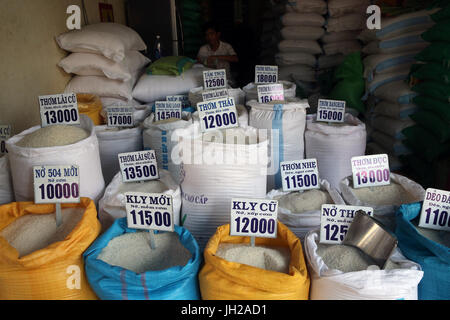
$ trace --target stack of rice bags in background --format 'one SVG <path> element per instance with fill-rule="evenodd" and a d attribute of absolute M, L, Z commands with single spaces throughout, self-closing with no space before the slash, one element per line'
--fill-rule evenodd
<path fill-rule="evenodd" d="M 420 37 L 424 31 L 431 27 L 434 23 L 430 16 L 435 10 L 422 10 L 411 13 L 404 14 L 394 17 L 385 17 L 381 19 L 381 30 L 364 30 L 359 37 L 365 44 L 362 50 L 363 54 L 368 55 L 364 59 L 364 74 L 366 82 L 366 94 L 364 98 L 374 103 L 368 103 L 366 116 L 370 134 L 370 143 L 368 143 L 368 153 L 387 153 L 390 158 L 391 170 L 397 171 L 402 169 L 402 163 L 398 156 L 410 154 L 411 150 L 402 142 L 405 138 L 402 132 L 405 128 L 413 126 L 414 122 L 408 117 L 417 110 L 412 100 L 416 94 L 409 87 L 407 80 L 411 66 L 415 61 L 415 55 L 430 44 Z"/>
<path fill-rule="evenodd" d="M 413 86 L 411 90 L 418 94 L 413 100 L 420 109 L 409 117 L 415 121 L 416 125 L 404 129 L 403 133 L 406 137 L 404 143 L 412 150 L 413 154 L 405 157 L 405 160 L 425 185 L 437 185 L 437 176 L 444 176 L 447 180 L 440 184 L 442 188 L 449 188 L 449 175 L 448 162 L 450 151 L 450 6 L 430 16 L 437 23 L 422 34 L 422 38 L 432 44 L 415 56 L 419 63 L 412 65 L 410 81 Z M 439 169 L 447 164 L 446 170 Z"/>
<path fill-rule="evenodd" d="M 326 2 L 321 0 L 296 1 L 288 1 L 285 12 L 281 18 L 282 25 L 281 34 L 282 39 L 278 44 L 278 52 L 275 56 L 275 61 L 279 68 L 279 76 L 280 80 L 286 80 L 295 82 L 300 96 L 307 97 L 311 94 L 316 91 L 316 74 L 317 56 L 323 53 L 318 41 L 325 32 L 324 27 L 325 20 L 322 15 L 326 13 Z"/>
<path fill-rule="evenodd" d="M 201 6 L 197 0 L 183 0 L 181 6 L 182 13 L 181 16 L 183 29 L 184 55 L 185 55 L 194 59 L 196 58 L 199 48 L 204 44 L 204 33 L 202 29 L 202 24 L 204 23 L 202 15 L 202 10 Z"/>
<path fill-rule="evenodd" d="M 115 23 L 99 23 L 85 26 L 80 30 L 76 30 L 61 34 L 55 39 L 61 48 L 72 53 L 57 64 L 68 73 L 75 75 L 67 85 L 65 91 L 77 93 L 90 93 L 100 97 L 104 107 L 110 105 L 123 105 L 127 104 L 140 105 L 137 101 L 132 101 L 132 90 L 141 73 L 150 60 L 139 52 L 148 49 L 137 32 L 127 26 Z"/>
<path fill-rule="evenodd" d="M 370 0 L 328 0 L 327 9 L 326 33 L 320 38 L 323 50 L 323 54 L 318 59 L 318 69 L 322 70 L 337 66 L 343 62 L 345 55 L 357 51 L 361 51 L 362 47 L 357 38 L 361 31 L 365 25 L 366 16 L 365 11 L 370 4 Z"/>
<path fill-rule="evenodd" d="M 278 44 L 281 39 L 281 35 L 280 31 L 282 27 L 281 18 L 282 14 L 284 13 L 285 9 L 283 4 L 275 4 L 271 2 L 267 1 L 264 10 L 262 17 L 260 32 L 260 37 L 259 42 L 260 50 L 258 58 L 259 63 L 266 65 L 275 65 L 275 55 L 278 51 Z"/>

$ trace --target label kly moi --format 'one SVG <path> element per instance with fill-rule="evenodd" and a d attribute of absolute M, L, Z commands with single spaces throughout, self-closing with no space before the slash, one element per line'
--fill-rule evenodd
<path fill-rule="evenodd" d="M 421 211 L 419 223 L 419 227 L 437 230 L 441 230 L 450 231 L 450 192 L 438 189 L 428 188 L 426 191 L 424 200 Z"/>
<path fill-rule="evenodd" d="M 227 86 L 227 82 L 226 73 L 225 69 L 219 69 L 217 70 L 212 70 L 204 71 L 203 74 L 204 88 L 205 90 L 212 89 L 219 89 L 226 88 Z"/>
<path fill-rule="evenodd" d="M 350 225 L 357 211 L 361 210 L 373 217 L 373 208 L 369 207 L 355 206 L 328 204 L 323 204 L 321 210 L 320 235 L 320 243 L 333 244 L 341 244 L 344 239 Z"/>
<path fill-rule="evenodd" d="M 148 150 L 144 151 L 139 151 L 135 152 L 123 153 L 119 154 L 118 157 L 123 182 L 128 182 L 145 181 L 159 179 L 159 171 L 158 171 L 156 158 L 154 150 Z"/>
<path fill-rule="evenodd" d="M 345 111 L 346 103 L 345 101 L 333 100 L 319 99 L 318 104 L 317 114 L 316 121 L 325 122 L 335 122 L 340 123 L 344 122 Z"/>
<path fill-rule="evenodd" d="M 6 140 L 8 140 L 10 138 L 11 134 L 11 125 L 0 125 L 0 156 L 7 153 L 6 144 Z"/>
<path fill-rule="evenodd" d="M 112 106 L 106 108 L 107 114 L 107 127 L 134 127 L 134 111 L 133 107 L 127 106 Z"/>
<path fill-rule="evenodd" d="M 320 188 L 319 181 L 319 175 L 317 161 L 316 159 L 303 159 L 305 160 L 285 161 L 280 163 L 281 176 L 282 180 L 282 185 L 283 191 L 298 191 L 303 190 L 318 189 Z"/>
<path fill-rule="evenodd" d="M 278 82 L 278 66 L 264 65 L 256 65 L 255 68 L 255 84 L 259 84 L 276 83 Z"/>
<path fill-rule="evenodd" d="M 274 200 L 260 199 L 233 198 L 231 201 L 231 210 L 230 233 L 231 236 L 247 236 L 254 237 L 277 238 L 277 225 L 278 201 Z"/>
<path fill-rule="evenodd" d="M 267 85 L 257 85 L 258 101 L 260 103 L 267 103 L 271 101 L 283 101 L 284 99 L 284 89 L 282 84 L 271 84 Z"/>
<path fill-rule="evenodd" d="M 173 209 L 172 195 L 154 193 L 127 192 L 125 193 L 126 201 L 127 223 L 129 228 L 137 229 L 152 230 L 167 231 L 174 232 Z"/>
<path fill-rule="evenodd" d="M 159 121 L 168 119 L 173 118 L 181 119 L 182 106 L 182 102 L 180 101 L 156 101 L 155 104 L 155 121 Z"/>
<path fill-rule="evenodd" d="M 351 158 L 351 163 L 353 179 L 353 188 L 358 188 L 375 186 L 390 185 L 390 177 L 389 160 L 387 154 L 378 154 L 376 155 L 360 156 Z"/>
<path fill-rule="evenodd" d="M 189 98 L 188 95 L 172 95 L 170 96 L 166 96 L 166 101 L 172 102 L 176 102 L 177 101 L 181 102 L 182 108 L 186 108 L 190 106 Z"/>
<path fill-rule="evenodd" d="M 40 96 L 38 97 L 39 102 L 41 121 L 41 127 L 46 127 L 52 125 L 80 125 L 80 120 L 76 94 L 72 93 L 65 93 L 61 94 Z"/>
<path fill-rule="evenodd" d="M 232 97 L 225 98 L 203 102 L 197 103 L 197 109 L 199 113 L 199 117 L 201 125 L 201 131 L 204 132 L 228 128 L 238 127 L 238 123 L 237 112 L 234 100 Z"/>
<path fill-rule="evenodd" d="M 47 165 L 42 166 L 33 166 L 34 186 L 34 202 L 38 204 L 45 203 L 80 203 L 80 176 L 79 167 L 75 165 L 61 165 L 57 166 Z"/>
<path fill-rule="evenodd" d="M 219 89 L 217 90 L 209 90 L 202 93 L 202 99 L 204 102 L 207 101 L 215 100 L 219 99 L 228 98 L 228 90 L 226 89 Z"/>

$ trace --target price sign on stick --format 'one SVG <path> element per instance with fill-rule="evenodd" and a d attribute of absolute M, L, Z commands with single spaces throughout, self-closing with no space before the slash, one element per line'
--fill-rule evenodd
<path fill-rule="evenodd" d="M 225 69 L 219 69 L 217 70 L 211 70 L 205 71 L 203 72 L 204 88 L 205 90 L 226 88 L 227 86 L 227 82 L 226 73 Z"/>
<path fill-rule="evenodd" d="M 172 95 L 170 96 L 166 96 L 166 101 L 172 102 L 176 102 L 177 101 L 181 102 L 182 106 L 182 108 L 186 108 L 190 106 L 190 104 L 189 100 L 188 95 Z"/>
<path fill-rule="evenodd" d="M 344 101 L 331 100 L 319 99 L 318 104 L 317 114 L 316 121 L 328 122 L 343 123 L 344 121 L 346 102 Z"/>
<path fill-rule="evenodd" d="M 341 244 L 344 239 L 350 225 L 357 211 L 361 210 L 373 217 L 373 208 L 367 207 L 327 204 L 323 204 L 321 210 L 320 243 L 335 244 Z"/>
<path fill-rule="evenodd" d="M 147 150 L 145 151 L 141 151 L 126 153 L 122 153 L 118 155 L 119 162 L 122 175 L 122 182 L 128 182 L 145 181 L 159 179 L 159 175 L 156 158 L 154 150 Z"/>
<path fill-rule="evenodd" d="M 230 128 L 234 127 L 238 127 L 238 122 L 236 106 L 233 98 L 229 97 L 230 98 L 226 98 L 197 103 L 197 109 L 199 113 L 199 117 L 201 125 L 202 132 L 212 131 L 220 129 Z"/>
<path fill-rule="evenodd" d="M 202 93 L 202 97 L 203 101 L 217 100 L 218 99 L 228 98 L 228 89 L 220 89 L 216 90 L 209 90 L 205 92 Z"/>
<path fill-rule="evenodd" d="M 359 188 L 366 187 L 375 186 L 390 185 L 390 177 L 389 160 L 387 154 L 378 154 L 376 155 L 360 156 L 351 158 L 351 163 L 353 178 L 353 188 Z"/>
<path fill-rule="evenodd" d="M 262 65 L 256 65 L 255 68 L 255 84 L 260 84 L 277 83 L 278 81 L 278 66 Z"/>
<path fill-rule="evenodd" d="M 231 236 L 250 236 L 252 245 L 254 247 L 254 237 L 277 238 L 277 224 L 278 204 L 278 200 L 253 199 L 233 198 L 231 201 L 231 210 L 230 233 Z"/>
<path fill-rule="evenodd" d="M 257 85 L 258 101 L 260 103 L 267 103 L 271 101 L 283 101 L 284 99 L 284 89 L 282 84 L 272 84 L 268 85 Z"/>
<path fill-rule="evenodd" d="M 153 234 L 155 230 L 174 232 L 173 209 L 172 196 L 164 194 L 153 193 L 125 192 L 126 201 L 127 223 L 129 228 L 149 230 L 150 234 L 150 242 L 152 250 L 156 247 L 154 241 Z"/>
<path fill-rule="evenodd" d="M 0 156 L 7 153 L 6 146 L 6 140 L 8 140 L 10 138 L 11 134 L 11 126 L 9 125 L 0 125 Z"/>
<path fill-rule="evenodd" d="M 182 106 L 182 102 L 180 101 L 159 101 L 155 102 L 155 121 L 159 121 L 168 119 L 173 118 L 181 119 Z"/>
<path fill-rule="evenodd" d="M 419 227 L 437 230 L 441 230 L 450 231 L 450 192 L 442 190 L 432 188 L 428 188 L 425 194 L 425 198 L 422 207 L 419 223 Z"/>
<path fill-rule="evenodd" d="M 80 124 L 80 119 L 79 114 L 76 94 L 72 93 L 68 93 L 66 94 L 49 95 L 43 96 L 39 96 L 39 101 L 41 120 L 41 126 L 44 127 L 52 125 L 76 125 Z"/>
<path fill-rule="evenodd" d="M 58 228 L 62 224 L 61 209 L 61 203 L 80 203 L 80 176 L 79 167 L 75 165 L 69 165 L 49 166 L 45 165 L 43 166 L 33 166 L 34 188 L 34 202 L 38 204 L 43 203 L 56 203 L 56 219 Z"/>
<path fill-rule="evenodd" d="M 304 160 L 286 161 L 280 163 L 281 174 L 283 191 L 294 191 L 316 189 L 320 189 L 319 177 L 317 161 L 316 159 L 306 159 Z"/>
<path fill-rule="evenodd" d="M 127 106 L 112 106 L 106 108 L 107 114 L 107 127 L 134 127 L 134 108 Z"/>

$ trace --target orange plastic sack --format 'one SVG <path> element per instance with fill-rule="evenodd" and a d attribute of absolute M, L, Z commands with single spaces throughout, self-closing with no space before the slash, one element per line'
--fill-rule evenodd
<path fill-rule="evenodd" d="M 88 284 L 85 274 L 82 254 L 96 238 L 100 234 L 101 225 L 97 218 L 97 212 L 94 202 L 88 198 L 81 198 L 80 204 L 62 204 L 62 208 L 77 207 L 85 208 L 85 212 L 82 218 L 69 235 L 62 241 L 53 243 L 44 249 L 38 250 L 19 258 L 19 252 L 7 242 L 5 238 L 0 235 L 0 300 L 87 300 L 98 299 Z M 0 206 L 0 231 L 20 217 L 30 214 L 36 215 L 54 213 L 55 209 L 55 204 L 35 204 L 31 202 L 15 202 Z"/>
<path fill-rule="evenodd" d="M 101 117 L 102 105 L 101 99 L 97 95 L 91 94 L 78 93 L 76 94 L 77 98 L 78 108 L 80 114 L 86 114 L 93 122 L 95 126 L 104 124 L 104 119 Z"/>
<path fill-rule="evenodd" d="M 204 251 L 205 264 L 199 274 L 199 281 L 202 299 L 207 300 L 307 300 L 309 296 L 310 279 L 307 270 L 300 240 L 282 223 L 278 222 L 277 238 L 255 238 L 255 245 L 270 246 L 281 246 L 290 247 L 291 259 L 289 267 L 289 274 L 279 273 L 225 260 L 214 255 L 220 243 L 250 243 L 250 237 L 230 236 L 230 224 L 218 227 L 216 232 L 210 239 Z"/>

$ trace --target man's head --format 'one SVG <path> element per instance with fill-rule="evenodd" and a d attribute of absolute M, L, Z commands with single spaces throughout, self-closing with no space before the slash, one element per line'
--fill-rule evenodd
<path fill-rule="evenodd" d="M 212 45 L 217 44 L 220 40 L 221 33 L 219 27 L 215 24 L 211 22 L 204 24 L 204 26 L 205 38 L 208 44 Z"/>

